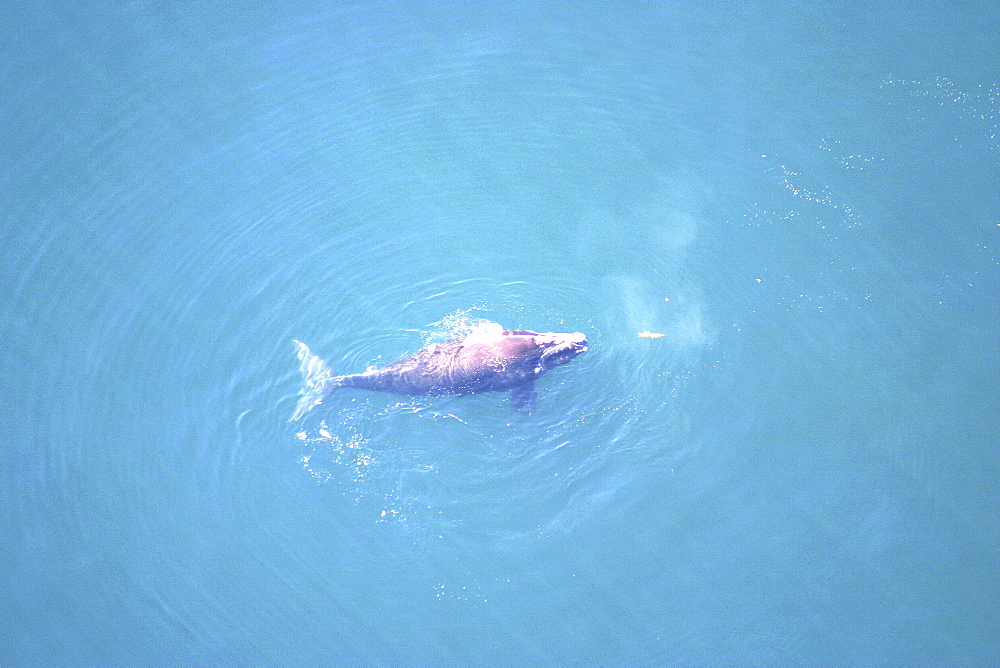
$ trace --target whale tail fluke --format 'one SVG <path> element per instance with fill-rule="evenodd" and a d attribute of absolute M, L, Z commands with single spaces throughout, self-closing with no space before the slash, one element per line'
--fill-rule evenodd
<path fill-rule="evenodd" d="M 325 397 L 329 395 L 332 390 L 340 385 L 332 370 L 326 362 L 319 357 L 313 354 L 305 344 L 297 340 L 293 340 L 300 363 L 300 368 L 304 381 L 304 386 L 300 391 L 301 397 L 289 422 L 299 420 L 316 405 L 320 404 Z"/>

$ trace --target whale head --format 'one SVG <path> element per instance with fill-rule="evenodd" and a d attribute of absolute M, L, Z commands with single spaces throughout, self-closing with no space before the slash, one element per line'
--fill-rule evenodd
<path fill-rule="evenodd" d="M 534 335 L 534 343 L 542 350 L 537 364 L 536 373 L 541 373 L 570 361 L 580 354 L 588 350 L 587 339 L 583 333 L 559 333 L 549 332 Z"/>

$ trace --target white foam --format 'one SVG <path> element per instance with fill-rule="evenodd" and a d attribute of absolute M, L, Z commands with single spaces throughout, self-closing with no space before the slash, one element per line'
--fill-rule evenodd
<path fill-rule="evenodd" d="M 503 326 L 497 323 L 488 321 L 479 321 L 463 341 L 463 345 L 482 344 L 487 344 L 495 342 L 502 338 Z"/>

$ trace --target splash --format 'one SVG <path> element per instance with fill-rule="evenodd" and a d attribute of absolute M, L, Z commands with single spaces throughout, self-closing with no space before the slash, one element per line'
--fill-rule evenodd
<path fill-rule="evenodd" d="M 430 331 L 425 334 L 425 345 L 453 338 L 464 338 L 467 343 L 489 343 L 499 339 L 503 331 L 503 326 L 490 320 L 476 317 L 470 314 L 477 309 L 471 309 L 459 310 L 430 325 Z"/>
<path fill-rule="evenodd" d="M 298 459 L 304 470 L 320 483 L 327 483 L 337 476 L 346 477 L 345 482 L 353 483 L 351 490 L 358 498 L 362 495 L 369 469 L 375 460 L 373 451 L 366 446 L 365 440 L 354 434 L 347 439 L 333 433 L 326 421 L 321 421 L 319 427 L 313 435 L 302 429 L 295 436 L 302 444 L 304 452 Z"/>

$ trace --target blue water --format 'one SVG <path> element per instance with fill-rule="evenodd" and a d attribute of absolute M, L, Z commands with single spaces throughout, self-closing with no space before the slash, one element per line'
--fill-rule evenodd
<path fill-rule="evenodd" d="M 986 665 L 1000 663 L 1000 486 L 998 405 L 1000 296 L 1000 11 L 995 3 L 198 3 L 8 2 L 0 10 L 0 342 L 2 461 L 0 663 L 7 665 L 547 665 Z M 590 351 L 541 378 L 535 414 L 512 413 L 507 394 L 404 398 L 344 389 L 297 422 L 288 423 L 301 383 L 291 339 L 304 340 L 340 373 L 360 372 L 480 321 L 588 335 Z"/>

